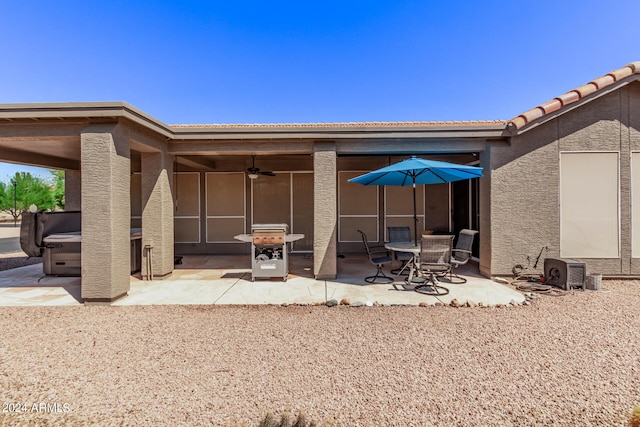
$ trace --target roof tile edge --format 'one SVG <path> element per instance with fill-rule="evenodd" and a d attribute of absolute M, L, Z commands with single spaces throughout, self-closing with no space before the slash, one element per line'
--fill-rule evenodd
<path fill-rule="evenodd" d="M 507 126 L 510 130 L 515 131 L 521 129 L 536 120 L 561 109 L 605 88 L 634 74 L 640 74 L 640 60 L 629 64 L 619 69 L 614 70 L 602 76 L 595 79 L 588 83 L 559 96 L 517 116 L 507 122 Z"/>
<path fill-rule="evenodd" d="M 299 129 L 328 128 L 351 129 L 374 128 L 415 127 L 451 127 L 459 126 L 463 127 L 474 126 L 504 126 L 507 122 L 503 120 L 488 120 L 484 121 L 444 121 L 422 122 L 339 122 L 317 123 L 261 123 L 252 124 L 248 123 L 230 124 L 174 124 L 169 126 L 177 130 L 223 129 L 255 129 L 259 130 L 264 129 Z"/>

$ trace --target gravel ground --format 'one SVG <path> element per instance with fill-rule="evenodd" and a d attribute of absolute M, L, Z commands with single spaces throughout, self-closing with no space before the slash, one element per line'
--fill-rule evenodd
<path fill-rule="evenodd" d="M 38 263 L 42 263 L 42 258 L 28 258 L 26 254 L 22 251 L 12 252 L 0 253 L 0 271 L 2 271 L 24 266 Z M 14 228 L 12 220 L 8 221 L 9 215 L 0 212 L 0 239 L 18 238 L 20 234 L 20 224 Z M 15 246 L 19 247 L 18 242 Z"/>
<path fill-rule="evenodd" d="M 640 400 L 640 281 L 604 281 L 602 291 L 573 292 L 563 297 L 542 296 L 529 306 L 504 308 L 400 307 L 370 307 L 279 306 L 1 307 L 0 312 L 0 398 L 3 404 L 0 425 L 180 425 L 256 426 L 266 413 L 301 412 L 321 425 L 344 426 L 471 426 L 595 426 L 626 425 L 630 413 Z"/>
<path fill-rule="evenodd" d="M 35 257 L 31 258 L 27 257 L 24 252 L 16 252 L 14 253 L 10 253 L 0 254 L 0 271 L 3 271 L 24 266 L 33 264 L 42 263 L 42 258 Z"/>

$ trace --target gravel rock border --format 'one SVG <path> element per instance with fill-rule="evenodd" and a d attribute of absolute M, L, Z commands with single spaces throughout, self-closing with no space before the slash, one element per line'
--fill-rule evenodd
<path fill-rule="evenodd" d="M 335 426 L 447 426 L 451 425 L 514 426 L 564 425 L 575 426 L 625 425 L 634 406 L 640 403 L 640 281 L 604 281 L 602 291 L 573 291 L 562 297 L 540 296 L 526 306 L 495 308 L 411 307 L 285 306 L 1 307 L 0 328 L 4 332 L 0 350 L 0 399 L 3 404 L 22 403 L 28 411 L 0 413 L 0 425 L 175 425 L 256 426 L 267 413 L 303 413 L 310 419 Z M 32 411 L 34 402 L 45 410 Z"/>

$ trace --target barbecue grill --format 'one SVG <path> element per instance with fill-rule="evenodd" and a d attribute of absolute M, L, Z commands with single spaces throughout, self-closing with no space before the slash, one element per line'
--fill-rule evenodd
<path fill-rule="evenodd" d="M 288 234 L 288 224 L 252 224 L 252 234 L 244 234 L 235 236 L 236 239 L 245 242 L 252 242 L 251 251 L 252 282 L 257 278 L 265 278 L 282 277 L 283 281 L 287 281 L 288 269 L 288 253 L 286 244 L 303 238 L 304 234 Z"/>

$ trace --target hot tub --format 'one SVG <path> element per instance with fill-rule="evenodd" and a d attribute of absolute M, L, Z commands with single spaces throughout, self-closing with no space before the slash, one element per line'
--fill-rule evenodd
<path fill-rule="evenodd" d="M 81 243 L 82 239 L 81 232 L 77 231 L 75 232 L 69 232 L 52 234 L 47 236 L 42 239 L 44 245 L 43 258 L 43 270 L 45 275 L 72 276 L 81 276 Z M 133 228 L 130 235 L 131 239 L 130 251 L 131 255 L 131 273 L 139 271 L 141 267 L 141 241 L 142 233 L 140 228 Z"/>

